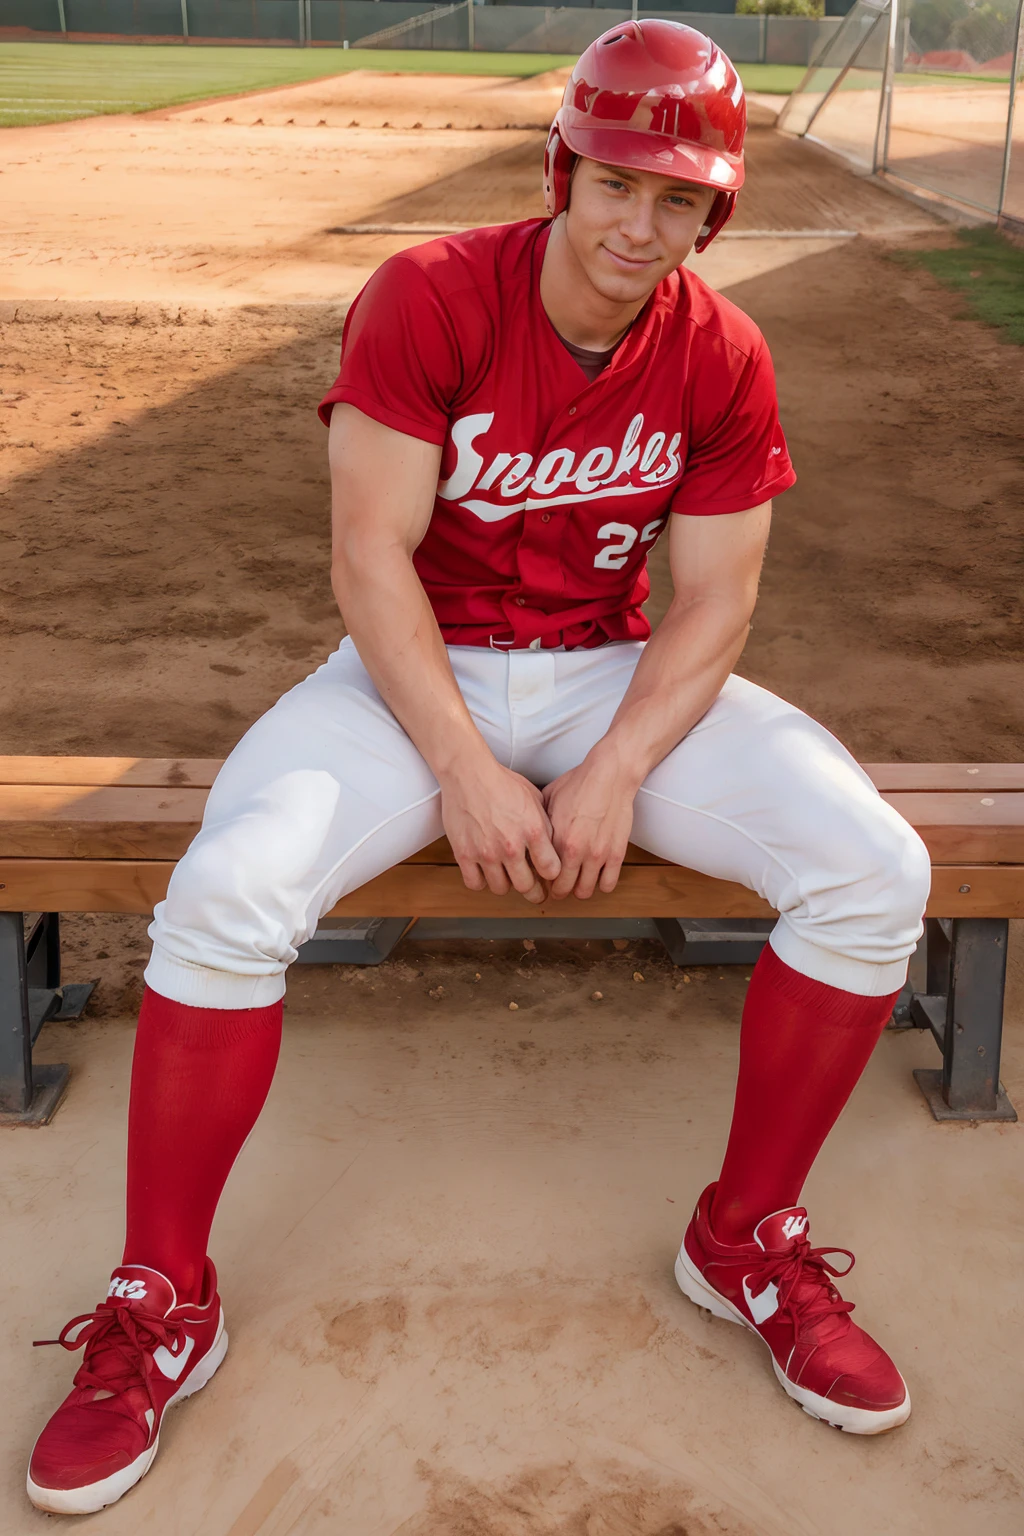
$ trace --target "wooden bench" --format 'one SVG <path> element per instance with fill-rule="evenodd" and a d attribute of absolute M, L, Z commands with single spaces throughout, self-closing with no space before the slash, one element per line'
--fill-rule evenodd
<path fill-rule="evenodd" d="M 32 1046 L 45 1020 L 78 1017 L 91 987 L 60 985 L 60 912 L 149 913 L 165 893 L 171 871 L 199 828 L 208 790 L 221 763 L 214 760 L 0 757 L 0 1115 L 7 1124 L 42 1124 L 51 1117 L 68 1081 L 66 1066 L 32 1067 Z M 904 992 L 895 1022 L 932 1031 L 943 1052 L 942 1070 L 914 1073 L 939 1119 L 1016 1119 L 998 1081 L 1008 920 L 1024 915 L 1024 765 L 895 764 L 865 765 L 882 795 L 918 830 L 932 854 L 933 878 L 927 926 L 927 981 L 924 993 Z M 330 916 L 485 918 L 566 917 L 565 903 L 532 907 L 514 892 L 503 898 L 467 891 L 446 841 L 441 840 L 342 899 Z M 672 865 L 631 846 L 617 889 L 572 908 L 588 918 L 766 919 L 771 907 L 745 888 Z M 27 933 L 24 914 L 42 914 Z"/>

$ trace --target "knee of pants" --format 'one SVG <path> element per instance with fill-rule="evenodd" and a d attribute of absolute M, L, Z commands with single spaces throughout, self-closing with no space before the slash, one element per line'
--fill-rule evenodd
<path fill-rule="evenodd" d="M 819 909 L 824 925 L 838 938 L 848 937 L 850 953 L 866 959 L 873 948 L 875 961 L 908 957 L 919 939 L 931 882 L 931 864 L 928 850 L 917 832 L 883 801 L 878 801 L 878 815 L 860 821 L 855 829 L 856 855 L 849 858 L 845 868 L 856 872 L 854 880 L 837 880 Z M 846 949 L 845 943 L 831 946 Z"/>
<path fill-rule="evenodd" d="M 887 898 L 883 920 L 887 932 L 912 931 L 916 941 L 931 887 L 931 861 L 927 848 L 918 833 L 906 822 L 898 817 L 898 826 L 890 827 L 889 836 L 884 839 L 877 878 Z"/>
<path fill-rule="evenodd" d="M 306 938 L 307 913 L 317 874 L 295 846 L 281 848 L 279 838 L 263 838 L 261 830 L 242 822 L 201 832 L 173 873 L 166 901 L 157 908 L 152 933 L 155 942 L 180 961 L 212 969 L 243 974 L 269 974 L 284 970 L 296 956 L 296 945 Z"/>

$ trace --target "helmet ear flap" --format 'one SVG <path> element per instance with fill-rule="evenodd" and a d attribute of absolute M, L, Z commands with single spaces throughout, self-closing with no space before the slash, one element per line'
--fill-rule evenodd
<path fill-rule="evenodd" d="M 694 246 L 695 252 L 700 253 L 707 247 L 733 215 L 737 195 L 733 192 L 723 192 L 717 194 L 711 206 L 706 222 L 702 227 Z"/>
<path fill-rule="evenodd" d="M 545 150 L 544 163 L 544 196 L 546 211 L 553 218 L 564 210 L 568 203 L 570 175 L 576 157 L 560 137 L 557 119 L 550 130 Z"/>

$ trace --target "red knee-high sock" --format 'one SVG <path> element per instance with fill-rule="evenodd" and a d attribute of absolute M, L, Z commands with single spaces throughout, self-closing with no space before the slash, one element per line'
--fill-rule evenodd
<path fill-rule="evenodd" d="M 142 1003 L 134 1053 L 129 1111 L 126 1244 L 122 1262 L 146 1265 L 167 1275 L 182 1299 L 195 1299 L 201 1283 L 209 1235 L 219 1198 L 233 1163 L 266 1100 L 278 1057 L 282 1025 L 282 1002 L 261 1008 L 234 1010 L 198 1008 L 173 1002 L 147 988 Z"/>
<path fill-rule="evenodd" d="M 769 944 L 764 947 L 749 984 L 741 1024 L 739 1077 L 729 1141 L 712 1208 L 714 1234 L 724 1243 L 750 1242 L 754 1226 L 766 1215 L 796 1204 L 811 1165 L 854 1088 L 889 1017 L 896 996 L 867 997 L 838 989 L 802 975 L 780 960 Z"/>

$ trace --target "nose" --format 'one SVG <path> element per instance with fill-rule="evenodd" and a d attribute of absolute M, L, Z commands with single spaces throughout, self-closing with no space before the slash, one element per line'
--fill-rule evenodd
<path fill-rule="evenodd" d="M 652 243 L 656 236 L 654 200 L 636 194 L 629 201 L 628 206 L 624 208 L 620 222 L 620 231 L 633 245 L 642 246 Z"/>

